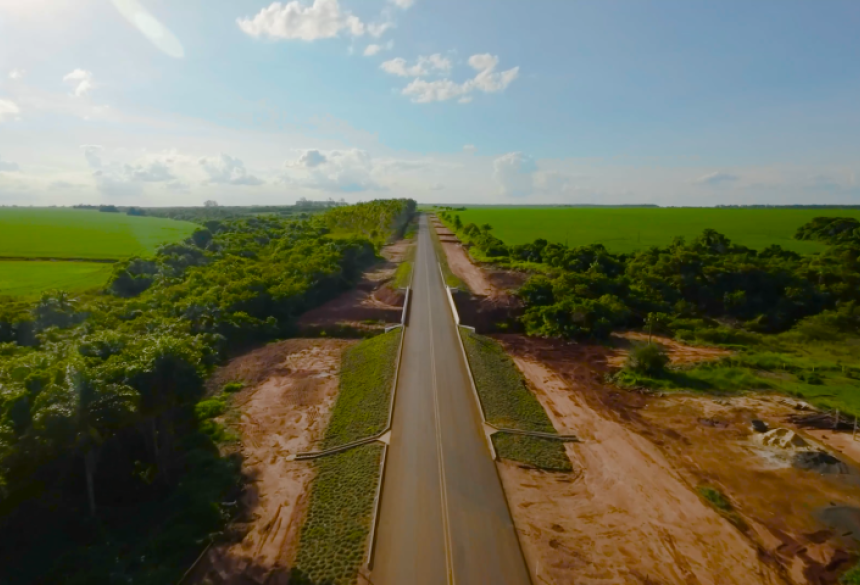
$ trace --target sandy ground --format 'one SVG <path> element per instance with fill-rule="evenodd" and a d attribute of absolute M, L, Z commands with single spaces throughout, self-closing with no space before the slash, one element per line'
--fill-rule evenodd
<path fill-rule="evenodd" d="M 311 463 L 285 460 L 288 455 L 313 449 L 323 432 L 336 396 L 341 354 L 353 341 L 296 339 L 269 345 L 233 360 L 214 375 L 209 385 L 216 388 L 228 381 L 243 380 L 249 385 L 233 399 L 241 414 L 236 426 L 241 436 L 241 451 L 244 458 L 243 471 L 250 482 L 239 505 L 242 512 L 232 527 L 233 543 L 210 549 L 190 583 L 242 585 L 256 583 L 278 584 L 287 582 L 287 573 L 292 563 L 297 533 L 306 503 L 306 488 L 313 475 Z"/>
<path fill-rule="evenodd" d="M 498 464 L 528 560 L 540 583 L 615 584 L 751 584 L 790 583 L 833 584 L 852 557 L 857 543 L 843 537 L 845 530 L 823 522 L 821 510 L 837 510 L 832 504 L 860 506 L 860 491 L 853 477 L 825 476 L 791 467 L 784 453 L 762 448 L 751 441 L 750 419 L 764 419 L 771 427 L 790 426 L 786 421 L 794 411 L 793 402 L 774 397 L 741 397 L 729 400 L 690 396 L 648 397 L 604 385 L 603 377 L 622 350 L 530 339 L 519 336 L 499 336 L 560 432 L 576 434 L 583 441 L 566 447 L 575 469 L 573 474 L 555 474 L 525 469 L 505 461 Z M 719 488 L 736 509 L 733 520 L 721 515 L 697 496 L 695 487 L 706 484 Z M 706 349 L 677 347 L 661 339 L 677 362 L 708 358 Z M 846 456 L 852 451 L 844 432 L 824 444 L 840 445 Z"/>
<path fill-rule="evenodd" d="M 435 220 L 434 225 L 447 258 L 451 271 L 467 285 L 473 294 L 493 298 L 510 296 L 510 290 L 518 288 L 525 280 L 526 276 L 508 271 L 492 270 L 487 270 L 473 263 L 467 252 L 454 234 Z"/>

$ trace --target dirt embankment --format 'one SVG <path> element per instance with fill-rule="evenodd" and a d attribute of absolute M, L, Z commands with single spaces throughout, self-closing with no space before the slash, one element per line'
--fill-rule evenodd
<path fill-rule="evenodd" d="M 474 295 L 495 299 L 503 301 L 510 296 L 512 291 L 520 287 L 527 277 L 527 275 L 511 271 L 497 270 L 482 267 L 473 263 L 465 248 L 453 233 L 436 220 L 432 222 L 439 237 L 448 260 L 451 271 L 466 284 Z"/>
<path fill-rule="evenodd" d="M 498 337 L 514 358 L 559 431 L 578 435 L 583 441 L 565 446 L 576 470 L 571 476 L 524 469 L 506 462 L 499 465 L 525 549 L 538 583 L 619 584 L 757 584 L 786 583 L 835 584 L 857 546 L 828 515 L 850 516 L 860 504 L 860 492 L 850 476 L 826 476 L 792 467 L 789 458 L 755 443 L 750 426 L 751 419 L 762 419 L 772 427 L 788 426 L 787 417 L 795 410 L 781 398 L 749 397 L 726 400 L 692 396 L 647 397 L 604 385 L 603 376 L 622 355 L 619 350 L 506 335 Z M 724 493 L 734 509 L 724 517 L 697 495 L 696 487 L 712 486 Z M 701 350 L 665 344 L 676 362 L 702 359 Z"/>
<path fill-rule="evenodd" d="M 350 330 L 357 331 L 380 332 L 387 325 L 399 323 L 405 294 L 389 286 L 393 278 L 398 265 L 403 261 L 411 241 L 402 240 L 383 248 L 381 255 L 386 261 L 375 266 L 363 275 L 362 279 L 355 288 L 320 306 L 305 313 L 299 320 L 299 330 L 310 332 L 325 331 L 329 334 Z"/>
<path fill-rule="evenodd" d="M 341 355 L 354 341 L 296 339 L 269 345 L 235 359 L 215 373 L 208 384 L 214 390 L 227 382 L 241 380 L 248 384 L 233 400 L 241 415 L 235 426 L 242 439 L 243 473 L 250 480 L 239 505 L 240 515 L 231 527 L 231 542 L 211 548 L 189 582 L 204 585 L 241 585 L 259 583 L 274 585 L 288 582 L 288 572 L 293 560 L 297 535 L 306 502 L 308 484 L 313 476 L 311 463 L 286 460 L 289 455 L 313 449 L 323 435 L 337 392 Z"/>

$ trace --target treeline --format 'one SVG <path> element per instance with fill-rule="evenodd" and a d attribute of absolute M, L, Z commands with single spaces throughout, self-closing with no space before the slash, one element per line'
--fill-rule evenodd
<path fill-rule="evenodd" d="M 784 331 L 806 317 L 818 315 L 834 326 L 856 330 L 860 322 L 860 240 L 841 241 L 820 254 L 803 256 L 774 245 L 758 251 L 735 244 L 714 230 L 707 230 L 690 242 L 678 237 L 666 248 L 655 247 L 629 254 L 614 254 L 599 244 L 573 248 L 539 239 L 530 244 L 509 246 L 491 234 L 491 226 L 464 225 L 456 215 L 442 213 L 442 219 L 481 255 L 501 264 L 534 272 L 518 293 L 525 303 L 524 326 L 528 334 L 551 337 L 604 339 L 614 330 L 647 326 L 686 336 L 709 336 L 711 341 L 730 342 L 740 329 L 768 333 Z M 820 218 L 798 230 L 799 237 L 824 231 L 827 235 L 845 222 Z"/>
<path fill-rule="evenodd" d="M 344 207 L 333 209 L 325 214 L 323 218 L 325 225 L 335 233 L 358 233 L 379 245 L 384 244 L 395 235 L 402 235 L 409 221 L 416 211 L 416 202 L 412 200 L 402 200 L 402 205 L 397 207 L 378 201 L 363 204 L 354 208 Z"/>
<path fill-rule="evenodd" d="M 376 261 L 379 243 L 403 229 L 415 205 L 413 201 L 389 199 L 335 210 L 343 225 L 367 225 L 368 214 L 385 219 L 376 225 L 376 242 L 357 230 L 340 229 L 334 238 L 326 215 L 303 221 L 264 217 L 209 222 L 183 242 L 162 247 L 153 258 L 136 258 L 117 264 L 106 291 L 74 299 L 62 291 L 45 294 L 37 303 L 0 302 L 0 510 L 0 571 L 6 578 L 25 548 L 51 538 L 26 538 L 56 525 L 77 526 L 84 515 L 99 516 L 103 506 L 111 517 L 117 510 L 162 501 L 187 488 L 190 470 L 218 456 L 201 430 L 194 408 L 203 396 L 206 374 L 232 350 L 294 333 L 297 316 L 355 285 L 364 269 Z M 219 508 L 209 501 L 199 511 L 201 525 L 212 530 L 223 520 Z M 203 429 L 215 440 L 224 432 L 209 420 Z M 97 546 L 110 536 L 99 534 L 92 536 Z M 87 538 L 71 536 L 60 548 Z"/>

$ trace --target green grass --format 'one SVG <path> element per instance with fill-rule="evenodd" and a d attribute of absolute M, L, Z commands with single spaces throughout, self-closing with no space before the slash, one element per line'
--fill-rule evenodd
<path fill-rule="evenodd" d="M 49 258 L 83 258 L 120 259 L 135 255 L 152 255 L 160 244 L 183 240 L 199 226 L 191 223 L 160 218 L 131 216 L 121 213 L 107 213 L 89 210 L 42 208 L 0 208 L 0 257 Z"/>
<path fill-rule="evenodd" d="M 0 261 L 0 296 L 29 297 L 38 297 L 44 290 L 59 289 L 69 292 L 75 292 L 99 287 L 105 284 L 111 272 L 111 265 L 104 263 L 82 262 L 17 261 L 16 261 Z"/>
<path fill-rule="evenodd" d="M 735 511 L 731 503 L 725 495 L 718 489 L 714 487 L 706 485 L 702 485 L 696 488 L 696 490 L 700 497 L 704 500 L 723 516 L 743 531 L 747 530 L 748 526 L 741 516 Z"/>
<path fill-rule="evenodd" d="M 363 562 L 371 526 L 374 501 L 380 478 L 379 474 L 383 446 L 371 444 L 319 459 L 316 463 L 317 474 L 313 484 L 306 521 L 300 532 L 297 557 L 291 582 L 301 585 L 351 585 L 356 582 L 358 570 Z"/>
<path fill-rule="evenodd" d="M 384 430 L 388 418 L 392 389 L 396 367 L 396 358 L 402 330 L 397 329 L 388 333 L 368 339 L 351 348 L 345 352 L 341 367 L 340 389 L 323 443 L 323 448 L 330 448 L 372 436 Z"/>
<path fill-rule="evenodd" d="M 522 430 L 555 433 L 555 430 L 544 409 L 526 385 L 521 374 L 511 359 L 495 340 L 461 329 L 461 334 L 487 421 L 497 426 Z"/>
<path fill-rule="evenodd" d="M 499 457 L 513 461 L 529 464 L 542 469 L 557 471 L 572 471 L 572 465 L 566 453 L 562 442 L 544 438 L 499 432 L 492 435 L 492 440 Z"/>
<path fill-rule="evenodd" d="M 394 288 L 405 288 L 410 285 L 411 278 L 413 267 L 413 263 L 409 261 L 403 261 L 398 267 L 395 273 L 393 284 Z"/>
<path fill-rule="evenodd" d="M 707 228 L 715 229 L 737 243 L 758 250 L 774 243 L 799 253 L 822 252 L 826 246 L 818 242 L 793 240 L 792 237 L 798 227 L 818 216 L 836 216 L 860 218 L 860 210 L 836 209 L 727 209 L 705 208 L 591 208 L 485 207 L 456 212 L 464 223 L 489 224 L 493 226 L 493 234 L 509 245 L 529 243 L 538 238 L 574 246 L 601 243 L 614 252 L 629 252 L 654 246 L 667 246 L 676 235 L 693 239 Z"/>

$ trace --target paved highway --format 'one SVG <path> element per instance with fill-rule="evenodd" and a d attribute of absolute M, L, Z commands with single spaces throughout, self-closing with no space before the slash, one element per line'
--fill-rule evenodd
<path fill-rule="evenodd" d="M 372 575 L 373 585 L 431 585 L 458 584 L 529 585 L 530 581 L 496 470 L 481 428 L 480 417 L 457 338 L 457 334 L 429 233 L 430 224 L 423 215 L 419 227 L 409 322 L 405 334 L 386 474 L 383 487 Z"/>

